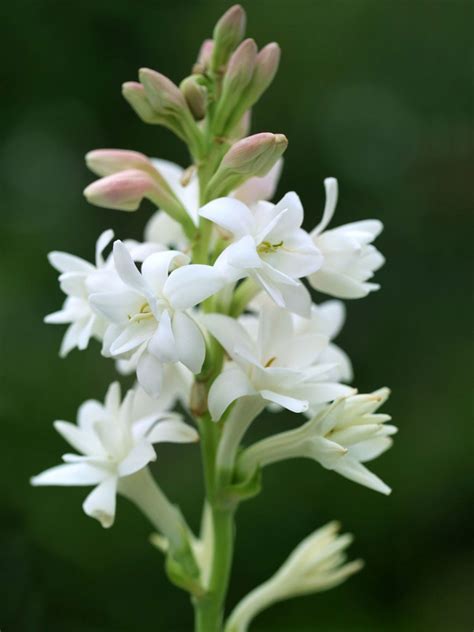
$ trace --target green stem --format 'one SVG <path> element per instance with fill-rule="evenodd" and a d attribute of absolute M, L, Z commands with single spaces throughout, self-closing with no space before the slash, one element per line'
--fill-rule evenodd
<path fill-rule="evenodd" d="M 207 413 L 198 420 L 201 438 L 201 445 L 207 501 L 210 508 L 212 527 L 212 560 L 206 594 L 194 600 L 196 628 L 196 632 L 221 632 L 223 623 L 224 607 L 233 555 L 234 527 L 233 521 L 234 507 L 222 507 L 219 502 L 220 485 L 217 479 L 215 466 L 218 441 L 219 426 L 211 420 Z"/>

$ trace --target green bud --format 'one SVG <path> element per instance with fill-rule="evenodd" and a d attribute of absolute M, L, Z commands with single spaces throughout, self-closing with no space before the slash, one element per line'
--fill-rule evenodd
<path fill-rule="evenodd" d="M 261 177 L 267 174 L 287 148 L 288 143 L 287 139 L 283 134 L 259 133 L 240 140 L 232 146 L 224 157 L 217 171 L 209 183 L 209 193 L 216 197 L 227 194 L 242 184 L 250 178 L 256 176 Z"/>
<path fill-rule="evenodd" d="M 246 21 L 246 13 L 240 5 L 234 5 L 220 18 L 215 27 L 213 33 L 214 44 L 210 64 L 212 71 L 219 72 L 221 68 L 225 66 L 232 52 L 241 41 L 245 33 Z"/>
<path fill-rule="evenodd" d="M 122 85 L 122 93 L 124 97 L 143 122 L 150 124 L 163 124 L 163 118 L 159 117 L 151 105 L 146 96 L 144 87 L 139 82 L 127 82 Z"/>
<path fill-rule="evenodd" d="M 248 38 L 242 42 L 232 55 L 223 79 L 222 90 L 218 103 L 214 120 L 214 132 L 218 135 L 224 134 L 227 128 L 226 124 L 232 113 L 241 101 L 243 96 L 253 77 L 255 65 L 257 57 L 257 46 L 253 39 Z"/>
<path fill-rule="evenodd" d="M 207 106 L 207 90 L 204 85 L 200 82 L 200 75 L 192 75 L 183 80 L 180 85 L 180 89 L 186 101 L 191 112 L 196 120 L 200 120 L 205 117 Z"/>
<path fill-rule="evenodd" d="M 251 107 L 262 95 L 270 85 L 274 78 L 278 69 L 281 51 L 279 45 L 274 42 L 267 45 L 259 51 L 256 59 L 254 72 L 245 95 L 246 107 Z"/>

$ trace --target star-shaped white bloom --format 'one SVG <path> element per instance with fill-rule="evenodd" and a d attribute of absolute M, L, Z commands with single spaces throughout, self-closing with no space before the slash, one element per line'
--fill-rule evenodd
<path fill-rule="evenodd" d="M 199 198 L 199 185 L 197 175 L 192 173 L 188 176 L 182 167 L 169 161 L 157 159 L 150 159 L 153 165 L 165 179 L 174 193 L 186 208 L 194 223 L 198 222 Z M 163 244 L 168 248 L 188 252 L 190 244 L 180 224 L 163 211 L 159 209 L 149 220 L 145 229 L 145 241 Z M 252 177 L 229 195 L 250 206 L 261 200 L 269 200 L 273 197 L 279 179 L 284 160 L 280 159 L 265 177 Z"/>
<path fill-rule="evenodd" d="M 211 386 L 208 404 L 213 419 L 218 420 L 230 404 L 238 398 L 250 395 L 258 395 L 266 402 L 276 404 L 294 412 L 305 412 L 310 406 L 329 401 L 349 393 L 352 389 L 333 380 L 329 377 L 335 366 L 331 364 L 318 364 L 317 359 L 328 343 L 327 337 L 319 333 L 300 334 L 295 331 L 291 314 L 285 310 L 272 306 L 263 308 L 260 317 L 257 338 L 253 339 L 242 325 L 234 319 L 218 314 L 210 314 L 203 317 L 206 327 L 224 348 L 232 360 Z"/>
<path fill-rule="evenodd" d="M 149 462 L 157 459 L 153 444 L 161 442 L 185 443 L 199 440 L 195 430 L 183 422 L 178 414 L 164 411 L 147 397 L 141 389 L 129 390 L 122 402 L 119 383 L 114 383 L 109 387 L 104 404 L 94 400 L 87 400 L 78 410 L 77 425 L 64 421 L 56 421 L 53 426 L 80 454 L 64 454 L 63 464 L 47 470 L 32 479 L 32 485 L 94 486 L 94 490 L 88 495 L 83 505 L 86 514 L 99 520 L 104 527 L 109 527 L 114 523 L 117 490 L 120 491 L 120 479 L 131 475 L 146 467 Z"/>
<path fill-rule="evenodd" d="M 322 263 L 322 256 L 308 234 L 301 227 L 303 220 L 303 209 L 297 194 L 293 192 L 287 193 L 277 205 L 267 202 L 260 202 L 249 207 L 234 198 L 222 198 L 214 200 L 201 208 L 200 215 L 212 221 L 233 237 L 233 243 L 224 250 L 215 263 L 230 282 L 246 277 L 251 277 L 261 288 L 265 290 L 277 305 L 308 317 L 311 303 L 310 295 L 299 279 L 316 271 Z"/>
<path fill-rule="evenodd" d="M 139 382 L 150 395 L 155 397 L 159 395 L 162 382 L 163 364 L 181 362 L 194 373 L 200 372 L 205 354 L 205 343 L 201 330 L 187 310 L 218 291 L 222 286 L 222 279 L 213 267 L 204 265 L 186 265 L 190 258 L 177 251 L 167 251 L 155 253 L 144 259 L 140 273 L 124 244 L 117 240 L 113 252 L 115 267 L 124 287 L 119 290 L 94 293 L 90 297 L 90 302 L 104 317 L 109 323 L 104 336 L 103 354 L 107 356 L 129 359 L 135 354 L 140 355 L 137 364 L 137 375 Z M 181 266 L 170 272 L 171 267 Z"/>
<path fill-rule="evenodd" d="M 365 297 L 369 292 L 379 289 L 380 285 L 368 282 L 373 276 L 374 272 L 384 264 L 384 256 L 370 243 L 382 232 L 383 226 L 379 220 L 365 220 L 343 225 L 331 230 L 325 230 L 332 218 L 336 207 L 338 193 L 337 180 L 333 178 L 327 178 L 324 182 L 326 190 L 326 204 L 321 222 L 311 233 L 314 243 L 323 255 L 323 263 L 321 267 L 307 278 L 311 285 L 317 290 L 336 297 L 349 299 Z"/>
<path fill-rule="evenodd" d="M 79 257 L 63 252 L 56 251 L 49 253 L 48 258 L 52 266 L 60 272 L 59 280 L 61 289 L 67 296 L 61 310 L 48 315 L 44 319 L 46 323 L 55 324 L 69 324 L 60 348 L 60 356 L 65 357 L 74 347 L 84 351 L 92 337 L 101 341 L 107 324 L 103 317 L 93 309 L 89 301 L 89 295 L 93 292 L 116 289 L 123 285 L 115 271 L 111 257 L 104 258 L 103 253 L 113 238 L 114 234 L 110 229 L 103 232 L 99 237 L 96 244 L 95 265 Z M 140 261 L 149 254 L 164 248 L 156 243 L 141 243 L 128 239 L 125 244 L 134 260 Z"/>

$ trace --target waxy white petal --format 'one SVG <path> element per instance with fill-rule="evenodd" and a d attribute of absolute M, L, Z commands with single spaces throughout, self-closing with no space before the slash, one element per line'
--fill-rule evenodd
<path fill-rule="evenodd" d="M 98 520 L 104 528 L 108 528 L 112 526 L 115 518 L 117 478 L 113 477 L 109 477 L 103 481 L 88 495 L 83 504 L 83 509 L 86 514 Z"/>
<path fill-rule="evenodd" d="M 219 375 L 213 383 L 209 392 L 208 401 L 209 410 L 213 421 L 219 421 L 228 406 L 237 399 L 244 396 L 257 394 L 247 377 L 239 368 L 229 368 Z"/>
<path fill-rule="evenodd" d="M 200 209 L 199 214 L 203 217 L 213 222 L 230 233 L 237 239 L 253 233 L 255 229 L 255 221 L 251 211 L 247 206 L 238 200 L 231 198 L 219 198 L 208 203 Z"/>
<path fill-rule="evenodd" d="M 194 306 L 216 293 L 223 287 L 224 281 L 219 273 L 214 267 L 200 264 L 191 264 L 177 269 L 171 273 L 163 288 L 163 293 L 166 297 L 174 309 L 186 309 Z"/>
<path fill-rule="evenodd" d="M 172 328 L 174 336 L 178 358 L 185 366 L 195 374 L 200 372 L 205 358 L 205 343 L 203 335 L 199 327 L 196 323 L 190 316 L 183 312 L 176 312 L 173 317 L 172 322 Z"/>

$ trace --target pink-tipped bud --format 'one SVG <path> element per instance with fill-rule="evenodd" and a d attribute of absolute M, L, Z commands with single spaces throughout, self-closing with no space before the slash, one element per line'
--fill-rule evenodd
<path fill-rule="evenodd" d="M 169 214 L 172 218 L 181 223 L 187 234 L 194 232 L 194 228 L 191 218 L 166 181 L 157 170 L 152 173 L 132 168 L 105 176 L 89 185 L 84 191 L 84 195 L 89 202 L 97 206 L 118 210 L 129 211 L 136 211 L 144 198 L 151 200 L 155 205 Z"/>
<path fill-rule="evenodd" d="M 217 106 L 213 124 L 216 135 L 225 135 L 231 131 L 229 127 L 228 123 L 236 109 L 240 109 L 240 105 L 253 76 L 257 54 L 257 46 L 253 39 L 248 38 L 242 42 L 232 55 L 223 79 L 222 90 Z"/>
<path fill-rule="evenodd" d="M 211 39 L 206 39 L 202 44 L 198 54 L 198 57 L 196 63 L 193 68 L 193 73 L 200 74 L 205 73 L 208 69 L 210 65 L 212 55 L 214 46 L 214 41 Z"/>
<path fill-rule="evenodd" d="M 143 122 L 150 124 L 158 124 L 163 122 L 154 110 L 146 96 L 144 87 L 139 82 L 127 82 L 122 85 L 122 93 L 124 97 Z"/>
<path fill-rule="evenodd" d="M 262 177 L 270 170 L 286 149 L 288 144 L 287 138 L 282 134 L 277 134 L 263 132 L 245 138 L 235 143 L 229 150 L 222 160 L 219 170 L 222 168 L 245 175 Z"/>
<path fill-rule="evenodd" d="M 245 33 L 246 21 L 246 13 L 240 5 L 234 5 L 220 18 L 215 27 L 213 33 L 214 46 L 212 52 L 211 67 L 214 72 L 218 72 L 227 62 L 232 52 L 241 41 Z"/>
<path fill-rule="evenodd" d="M 202 76 L 196 75 L 192 75 L 183 80 L 180 85 L 180 89 L 184 96 L 190 110 L 196 120 L 200 120 L 203 119 L 206 113 L 207 105 L 207 90 L 204 85 L 200 82 L 200 77 L 202 80 Z"/>
<path fill-rule="evenodd" d="M 242 42 L 232 55 L 229 62 L 223 81 L 223 92 L 227 91 L 231 92 L 235 90 L 242 91 L 249 83 L 252 77 L 254 70 L 258 51 L 256 43 L 253 39 L 249 38 Z"/>
<path fill-rule="evenodd" d="M 273 80 L 278 69 L 281 54 L 281 50 L 278 44 L 273 42 L 265 46 L 257 55 L 253 76 L 249 86 L 247 97 L 247 107 L 249 107 L 257 101 L 269 86 Z"/>
<path fill-rule="evenodd" d="M 135 169 L 129 169 L 102 178 L 89 185 L 84 191 L 84 195 L 89 202 L 97 206 L 118 210 L 131 211 L 137 210 L 143 198 L 150 197 L 156 187 L 156 184 L 152 177 L 143 171 Z"/>
<path fill-rule="evenodd" d="M 286 150 L 288 143 L 287 139 L 283 134 L 259 133 L 238 141 L 232 146 L 224 157 L 216 173 L 209 184 L 209 189 L 215 197 L 226 194 L 240 186 L 250 178 L 255 176 L 262 177 L 267 174 Z"/>
<path fill-rule="evenodd" d="M 159 116 L 178 116 L 187 111 L 187 106 L 184 97 L 177 86 L 169 79 L 160 73 L 147 68 L 142 68 L 139 72 L 140 81 L 145 90 L 145 93 L 152 107 Z"/>
<path fill-rule="evenodd" d="M 122 171 L 130 169 L 136 169 L 150 173 L 155 171 L 151 161 L 143 154 L 135 151 L 116 149 L 99 149 L 88 152 L 85 158 L 88 168 L 97 175 L 102 176 L 107 176 Z"/>

